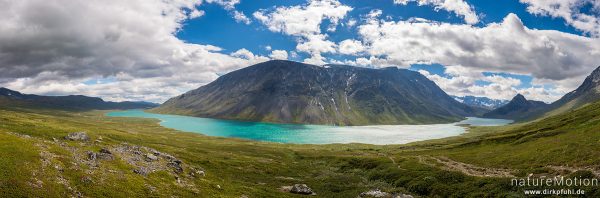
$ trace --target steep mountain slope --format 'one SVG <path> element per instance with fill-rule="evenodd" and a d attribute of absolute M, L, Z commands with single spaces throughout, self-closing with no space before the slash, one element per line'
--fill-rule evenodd
<path fill-rule="evenodd" d="M 588 76 L 587 76 L 583 83 L 575 90 L 566 94 L 558 100 L 543 108 L 540 108 L 535 111 L 523 112 L 525 113 L 515 120 L 524 121 L 528 121 L 546 117 L 563 113 L 570 111 L 600 100 L 600 67 L 598 67 Z"/>
<path fill-rule="evenodd" d="M 467 96 L 452 96 L 454 99 L 462 103 L 470 106 L 482 108 L 490 110 L 492 110 L 502 106 L 508 103 L 509 101 L 507 100 L 493 99 L 485 97 Z"/>
<path fill-rule="evenodd" d="M 19 92 L 5 88 L 0 88 L 0 100 L 4 101 L 4 103 L 0 103 L 6 105 L 18 103 L 28 105 L 49 108 L 74 109 L 88 110 L 89 109 L 96 109 L 100 110 L 107 109 L 142 109 L 155 107 L 159 104 L 144 102 L 109 102 L 105 101 L 100 98 L 79 95 L 61 96 L 42 96 L 30 94 L 23 94 Z"/>
<path fill-rule="evenodd" d="M 226 74 L 211 83 L 171 99 L 151 111 L 161 113 L 180 114 L 205 117 L 242 120 L 275 122 L 350 125 L 385 124 L 413 124 L 454 122 L 471 115 L 478 113 L 476 109 L 455 101 L 431 81 L 417 72 L 394 68 L 372 69 L 338 65 L 317 66 L 288 61 L 268 61 Z"/>
<path fill-rule="evenodd" d="M 525 118 L 522 116 L 527 116 L 531 113 L 542 109 L 546 109 L 549 105 L 543 102 L 538 101 L 528 100 L 521 94 L 517 94 L 510 102 L 505 105 L 484 114 L 483 117 L 492 118 L 519 120 Z"/>
<path fill-rule="evenodd" d="M 549 108 L 542 113 L 548 115 L 554 115 L 562 113 L 600 100 L 600 66 L 591 73 L 577 89 L 573 91 L 568 93 L 560 99 L 555 102 L 551 104 Z"/>

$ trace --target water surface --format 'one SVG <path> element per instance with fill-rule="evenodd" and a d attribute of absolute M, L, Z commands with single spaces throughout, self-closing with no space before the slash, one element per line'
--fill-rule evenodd
<path fill-rule="evenodd" d="M 407 125 L 383 125 L 361 126 L 335 126 L 315 125 L 293 124 L 284 124 L 257 122 L 246 122 L 174 115 L 148 113 L 141 110 L 111 111 L 107 115 L 113 117 L 126 117 L 153 118 L 161 120 L 160 125 L 170 128 L 182 131 L 198 133 L 211 136 L 227 137 L 231 137 L 263 141 L 286 143 L 313 144 L 344 143 L 361 143 L 382 145 L 385 144 L 402 144 L 411 142 L 449 137 L 459 135 L 465 132 L 465 128 L 457 125 L 460 124 L 467 124 L 485 126 L 505 125 L 511 122 L 510 120 L 475 118 L 471 117 L 459 122 L 451 124 Z"/>

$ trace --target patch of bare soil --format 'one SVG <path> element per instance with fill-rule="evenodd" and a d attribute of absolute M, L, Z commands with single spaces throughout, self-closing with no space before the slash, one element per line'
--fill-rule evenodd
<path fill-rule="evenodd" d="M 441 167 L 443 169 L 451 171 L 458 171 L 463 173 L 467 175 L 481 177 L 516 177 L 512 174 L 516 171 L 515 170 L 507 169 L 489 168 L 481 167 L 452 160 L 446 157 L 419 156 L 418 155 L 419 162 L 428 165 L 437 167 Z"/>

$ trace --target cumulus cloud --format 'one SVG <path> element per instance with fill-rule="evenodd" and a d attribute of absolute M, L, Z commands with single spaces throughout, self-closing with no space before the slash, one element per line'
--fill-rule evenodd
<path fill-rule="evenodd" d="M 356 55 L 364 51 L 364 47 L 361 42 L 361 41 L 350 39 L 346 39 L 348 40 L 341 41 L 339 44 L 339 51 L 341 54 L 352 55 Z"/>
<path fill-rule="evenodd" d="M 280 60 L 286 60 L 288 59 L 288 55 L 287 51 L 283 50 L 273 50 L 269 56 L 270 58 Z"/>
<path fill-rule="evenodd" d="M 545 16 L 550 16 L 556 18 L 562 18 L 570 25 L 595 37 L 600 37 L 600 1 L 594 0 L 520 0 L 520 2 L 528 5 L 527 10 L 530 13 Z M 586 14 L 582 10 L 586 5 L 591 7 Z"/>
<path fill-rule="evenodd" d="M 525 27 L 519 18 L 515 14 L 510 14 L 500 23 L 491 23 L 484 27 L 477 27 L 436 22 L 390 21 L 371 19 L 365 24 L 358 27 L 366 52 L 372 56 L 385 58 L 392 63 L 405 66 L 416 63 L 438 63 L 444 65 L 460 65 L 477 70 L 503 72 L 531 75 L 536 78 L 555 82 L 559 82 L 566 79 L 581 79 L 592 71 L 600 62 L 600 40 L 551 30 L 536 30 Z"/>
<path fill-rule="evenodd" d="M 497 75 L 486 76 L 480 71 L 475 71 L 469 68 L 458 66 L 454 66 L 452 67 L 447 67 L 446 76 L 441 76 L 436 74 L 432 74 L 424 70 L 419 70 L 419 72 L 434 82 L 450 95 L 463 96 L 475 96 L 486 97 L 494 99 L 498 99 L 509 100 L 519 93 L 523 95 L 527 98 L 533 100 L 543 101 L 548 103 L 556 100 L 562 96 L 562 93 L 555 89 L 546 89 L 540 86 L 521 88 L 516 88 L 523 83 L 519 79 Z"/>
<path fill-rule="evenodd" d="M 321 54 L 327 52 L 335 52 L 336 44 L 328 40 L 326 34 L 322 34 L 321 28 L 321 24 L 326 20 L 330 22 L 329 26 L 326 31 L 335 31 L 339 21 L 345 17 L 353 8 L 342 4 L 336 0 L 309 0 L 307 4 L 287 7 L 277 7 L 272 10 L 262 10 L 256 11 L 253 15 L 256 19 L 265 25 L 270 31 L 283 33 L 287 35 L 298 37 L 298 41 L 297 50 L 301 52 L 307 52 L 312 56 L 304 61 L 308 63 L 319 64 L 324 63 L 324 59 Z"/>
<path fill-rule="evenodd" d="M 463 17 L 467 24 L 475 24 L 479 22 L 479 18 L 475 11 L 473 7 L 463 0 L 394 0 L 395 5 L 396 4 L 406 5 L 410 2 L 417 2 L 419 6 L 428 5 L 433 6 L 437 12 L 437 10 L 445 10 L 450 12 L 454 12 L 457 15 Z"/>
<path fill-rule="evenodd" d="M 23 0 L 4 3 L 0 10 L 0 76 L 3 86 L 36 94 L 75 94 L 86 93 L 107 98 L 123 99 L 132 96 L 148 95 L 147 100 L 162 101 L 190 87 L 196 87 L 217 77 L 216 73 L 222 73 L 268 59 L 256 55 L 234 56 L 221 53 L 221 49 L 215 46 L 186 43 L 173 35 L 182 28 L 182 23 L 187 19 L 201 16 L 202 11 L 197 9 L 202 1 L 176 0 L 91 0 L 83 2 L 76 0 Z M 119 75 L 130 78 L 117 78 L 117 82 L 89 85 L 81 83 L 89 79 L 113 77 Z M 145 92 L 163 89 L 172 91 L 149 94 Z M 56 91 L 61 85 L 63 92 Z"/>

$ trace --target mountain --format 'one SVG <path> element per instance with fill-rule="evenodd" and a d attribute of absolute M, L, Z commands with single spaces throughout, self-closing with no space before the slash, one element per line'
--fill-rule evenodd
<path fill-rule="evenodd" d="M 273 60 L 251 66 L 229 73 L 206 85 L 170 99 L 159 107 L 150 111 L 158 113 L 179 114 L 215 118 L 254 121 L 347 125 L 445 123 L 457 121 L 480 112 L 476 109 L 460 103 L 449 96 L 434 83 L 419 73 L 394 67 L 379 69 L 362 68 L 342 65 L 333 65 L 317 66 L 289 61 Z"/>
<path fill-rule="evenodd" d="M 520 120 L 526 117 L 532 113 L 532 112 L 536 112 L 543 109 L 546 109 L 549 105 L 543 102 L 539 101 L 527 100 L 522 94 L 517 94 L 512 100 L 505 105 L 491 111 L 487 113 L 483 114 L 483 117 L 490 118 L 509 119 L 516 120 Z"/>
<path fill-rule="evenodd" d="M 7 102 L 7 104 L 15 104 L 17 103 L 27 105 L 49 108 L 72 109 L 82 110 L 93 109 L 101 110 L 114 109 L 144 109 L 158 106 L 158 104 L 146 102 L 132 102 L 128 101 L 124 102 L 108 102 L 96 97 L 91 97 L 79 95 L 61 96 L 42 96 L 30 94 L 23 94 L 19 92 L 5 88 L 0 88 L 0 100 Z M 0 103 L 1 105 L 6 103 Z"/>
<path fill-rule="evenodd" d="M 477 107 L 489 110 L 492 110 L 504 105 L 508 103 L 509 102 L 508 100 L 494 99 L 489 98 L 485 97 L 467 96 L 452 96 L 454 99 L 462 103 L 470 106 Z"/>
<path fill-rule="evenodd" d="M 573 91 L 568 93 L 564 96 L 550 105 L 550 108 L 543 112 L 545 114 L 554 115 L 568 111 L 594 102 L 600 100 L 600 67 L 597 67 L 584 81 L 577 89 Z"/>
<path fill-rule="evenodd" d="M 532 111 L 525 112 L 515 120 L 524 121 L 535 120 L 533 119 L 543 118 L 554 115 L 556 115 L 570 111 L 600 100 L 600 67 L 597 67 L 584 81 L 577 89 L 568 93 L 562 97 L 558 100 L 542 108 Z"/>

